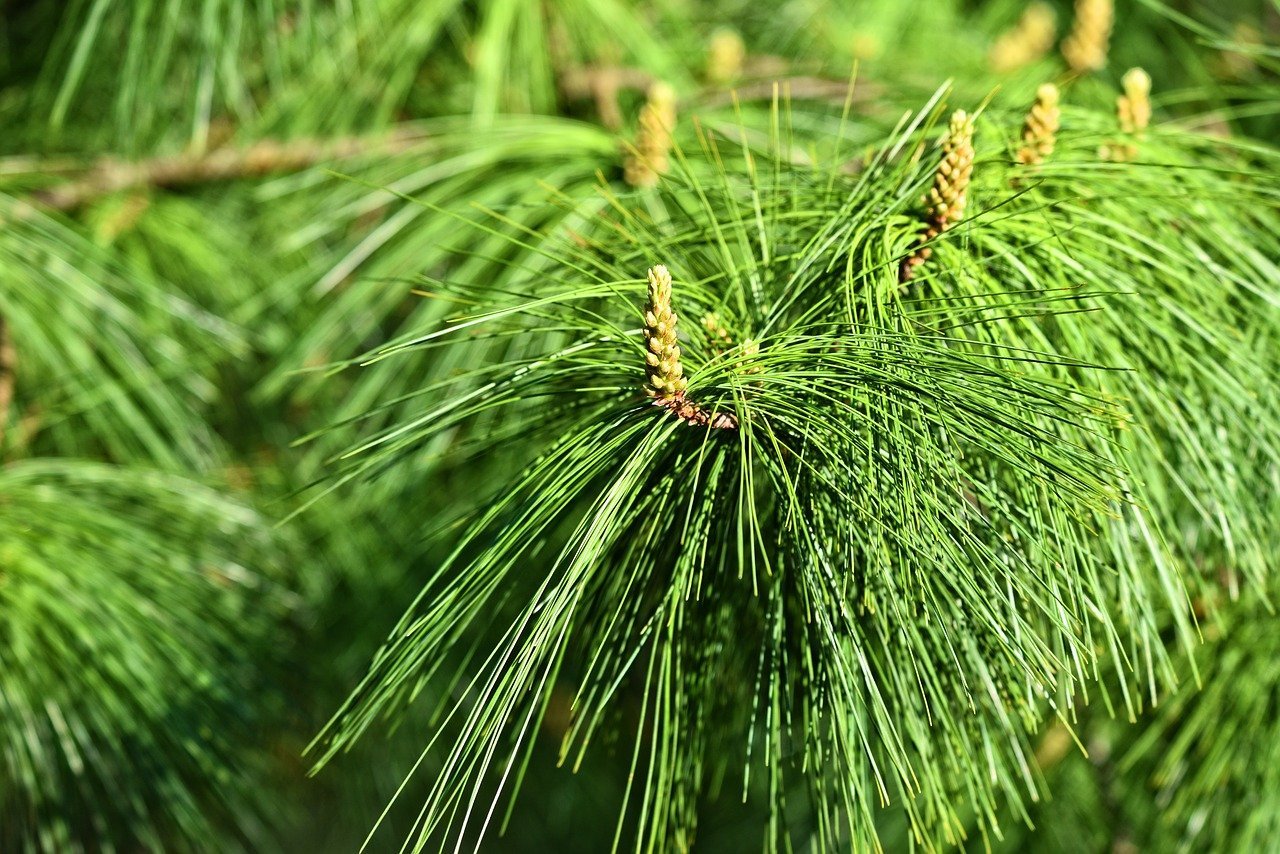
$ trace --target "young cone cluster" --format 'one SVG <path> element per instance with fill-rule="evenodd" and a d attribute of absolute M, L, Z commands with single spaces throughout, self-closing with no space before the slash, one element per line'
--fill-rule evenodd
<path fill-rule="evenodd" d="M 967 201 L 967 193 L 972 174 L 974 155 L 973 141 L 974 127 L 973 118 L 963 110 L 957 110 L 951 117 L 948 132 L 943 144 L 943 157 L 935 173 L 933 184 L 925 200 L 928 224 L 921 236 L 919 249 L 902 264 L 900 279 L 905 282 L 913 277 L 915 268 L 932 256 L 932 249 L 927 244 L 962 218 Z"/>
<path fill-rule="evenodd" d="M 1037 1 L 1029 4 L 1015 25 L 1000 35 L 989 52 L 988 59 L 993 69 L 998 72 L 1009 72 L 1025 66 L 1043 57 L 1052 47 L 1056 34 L 1056 15 L 1049 3 Z"/>
<path fill-rule="evenodd" d="M 1117 99 L 1118 114 L 1122 131 L 1139 136 L 1144 133 L 1149 124 L 1151 116 L 1150 94 L 1152 83 L 1149 75 L 1142 68 L 1133 68 L 1128 71 L 1123 79 L 1124 94 Z"/>
<path fill-rule="evenodd" d="M 655 404 L 666 408 L 683 420 L 692 424 L 720 429 L 730 429 L 737 426 L 736 418 L 725 413 L 711 413 L 686 398 L 687 381 L 683 374 L 680 348 L 677 335 L 678 317 L 672 307 L 672 278 L 665 265 L 656 265 L 648 270 L 649 295 L 645 312 L 646 370 L 646 391 L 653 398 Z"/>
<path fill-rule="evenodd" d="M 1062 53 L 1072 71 L 1079 73 L 1085 73 L 1102 69 L 1106 65 L 1110 36 L 1114 20 L 1114 9 L 1112 0 L 1076 0 L 1073 28 L 1062 44 Z"/>
<path fill-rule="evenodd" d="M 1103 158 L 1118 161 L 1132 160 L 1137 154 L 1137 148 L 1133 141 L 1142 137 L 1149 125 L 1152 112 L 1150 102 L 1151 78 L 1142 68 L 1132 68 L 1122 78 L 1123 94 L 1117 97 L 1117 119 L 1121 132 L 1127 136 L 1126 141 L 1102 147 L 1100 153 Z"/>
<path fill-rule="evenodd" d="M 646 367 L 648 393 L 660 401 L 673 401 L 682 397 L 687 387 L 681 362 L 681 353 L 677 337 L 678 317 L 672 308 L 672 279 L 665 265 L 656 265 L 648 270 L 649 295 L 645 313 Z"/>
<path fill-rule="evenodd" d="M 1053 152 L 1056 142 L 1056 135 L 1060 125 L 1059 92 L 1056 86 L 1050 83 L 1044 83 L 1038 88 L 1036 99 L 1026 117 L 1022 132 L 1023 144 L 1018 153 L 1018 161 L 1025 165 L 1035 165 L 1041 163 Z"/>
<path fill-rule="evenodd" d="M 357 692 L 317 743 L 328 761 L 419 693 L 427 674 L 440 676 L 439 759 L 408 848 L 479 838 L 498 798 L 514 797 L 536 732 L 552 731 L 567 765 L 623 742 L 634 750 L 619 763 L 618 850 L 718 850 L 698 812 L 728 787 L 778 820 L 761 832 L 763 850 L 908 850 L 880 821 L 886 801 L 921 850 L 947 850 L 1014 830 L 1043 792 L 1031 763 L 1062 756 L 1041 733 L 1052 720 L 1083 721 L 1085 701 L 1104 693 L 1118 713 L 1134 718 L 1177 681 L 1175 645 L 1194 642 L 1180 570 L 1231 566 L 1252 584 L 1265 578 L 1275 537 L 1270 486 L 1280 455 L 1274 388 L 1273 259 L 1251 247 L 1277 245 L 1271 164 L 1249 143 L 1233 158 L 1230 142 L 1170 132 L 1159 140 L 1168 169 L 1044 169 L 1042 194 L 1008 192 L 1027 171 L 1011 157 L 988 157 L 975 173 L 974 118 L 958 111 L 926 162 L 910 155 L 938 101 L 882 140 L 857 176 L 846 173 L 847 150 L 813 164 L 788 157 L 793 142 L 705 135 L 681 163 L 684 178 L 617 204 L 616 215 L 547 234 L 545 267 L 517 259 L 502 287 L 432 278 L 432 287 L 471 300 L 467 319 L 454 318 L 449 298 L 428 331 L 369 353 L 368 360 L 448 356 L 450 390 L 365 438 L 353 458 L 369 474 L 417 465 L 424 449 L 465 441 L 468 467 L 501 464 L 450 553 L 393 633 Z M 897 300 L 883 273 L 960 221 L 966 238 L 945 243 L 945 275 Z M 1082 106 L 1056 143 L 1076 153 L 1111 116 Z M 1017 137 L 1026 112 L 992 103 L 983 121 Z M 635 329 L 639 296 L 616 298 L 647 268 L 647 302 Z M 1173 220 L 1179 236 L 1155 256 L 1150 238 Z M 966 209 L 969 193 L 993 203 L 978 217 Z M 681 341 L 676 303 L 696 324 Z"/>
<path fill-rule="evenodd" d="M 716 352 L 725 352 L 733 345 L 733 339 L 731 333 L 724 325 L 718 313 L 712 312 L 703 315 L 702 324 L 707 335 L 711 346 Z"/>
<path fill-rule="evenodd" d="M 716 85 L 728 85 L 741 76 L 746 55 L 746 49 L 741 35 L 735 30 L 728 28 L 720 28 L 713 32 L 709 40 L 706 70 L 707 81 Z"/>
<path fill-rule="evenodd" d="M 674 90 L 666 83 L 659 81 L 649 87 L 646 104 L 641 108 L 634 150 L 628 154 L 623 172 L 627 183 L 636 188 L 650 188 L 656 185 L 660 177 L 669 170 L 669 153 L 672 146 L 672 134 L 676 121 L 676 100 Z"/>

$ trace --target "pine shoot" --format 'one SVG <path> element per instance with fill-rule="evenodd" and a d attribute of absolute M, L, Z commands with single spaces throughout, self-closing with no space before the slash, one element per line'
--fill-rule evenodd
<path fill-rule="evenodd" d="M 988 60 L 993 70 L 1004 73 L 1024 67 L 1044 57 L 1052 47 L 1057 33 L 1056 13 L 1048 3 L 1039 1 L 1029 4 L 1015 25 L 1000 35 L 993 45 L 988 55 Z"/>
<path fill-rule="evenodd" d="M 648 270 L 649 291 L 645 314 L 646 368 L 646 391 L 654 400 L 654 404 L 665 408 L 682 420 L 692 424 L 730 430 L 737 427 L 737 419 L 730 414 L 709 412 L 686 397 L 687 381 L 684 375 L 678 336 L 678 316 L 672 306 L 672 278 L 665 265 L 656 265 Z"/>
<path fill-rule="evenodd" d="M 900 271 L 900 280 L 904 282 L 913 278 L 915 268 L 926 261 L 932 254 L 932 249 L 927 244 L 962 219 L 967 202 L 967 193 L 972 173 L 974 157 L 973 139 L 974 119 L 963 110 L 956 110 L 951 118 L 947 135 L 943 143 L 943 157 L 935 172 L 933 184 L 925 199 L 927 224 L 919 239 L 920 247 L 904 262 Z"/>
<path fill-rule="evenodd" d="M 1117 97 L 1116 106 L 1117 122 L 1125 140 L 1102 146 L 1098 154 L 1104 159 L 1120 162 L 1131 161 L 1137 156 L 1136 140 L 1142 139 L 1149 125 L 1152 113 L 1150 94 L 1152 83 L 1149 75 L 1142 68 L 1133 68 L 1128 71 L 1122 80 L 1123 94 Z"/>
<path fill-rule="evenodd" d="M 718 86 L 724 86 L 732 83 L 741 76 L 746 58 L 746 49 L 743 39 L 736 30 L 729 28 L 719 28 L 712 33 L 709 40 L 705 75 L 708 82 Z"/>
<path fill-rule="evenodd" d="M 1112 0 L 1076 0 L 1074 25 L 1061 47 L 1062 55 L 1073 72 L 1086 73 L 1099 70 L 1106 66 L 1110 37 L 1114 21 L 1114 8 Z"/>
<path fill-rule="evenodd" d="M 628 153 L 624 169 L 624 178 L 629 185 L 639 188 L 650 188 L 656 186 L 660 177 L 669 170 L 669 155 L 672 145 L 672 135 L 676 122 L 676 99 L 674 91 L 668 84 L 658 81 L 649 86 L 646 104 L 641 108 L 634 150 Z"/>
<path fill-rule="evenodd" d="M 1023 144 L 1017 155 L 1019 162 L 1028 166 L 1040 164 L 1053 152 L 1056 142 L 1056 134 L 1060 127 L 1059 92 L 1056 86 L 1050 83 L 1045 83 L 1038 88 L 1036 98 L 1025 119 L 1022 132 Z"/>

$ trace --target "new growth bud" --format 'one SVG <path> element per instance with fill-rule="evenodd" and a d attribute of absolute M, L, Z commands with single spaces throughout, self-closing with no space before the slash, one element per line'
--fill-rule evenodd
<path fill-rule="evenodd" d="M 1132 68 L 1122 78 L 1124 94 L 1117 98 L 1117 112 L 1121 130 L 1126 133 L 1141 136 L 1149 125 L 1152 111 L 1150 101 L 1152 82 L 1150 77 L 1142 68 Z"/>
<path fill-rule="evenodd" d="M 686 397 L 687 381 L 684 375 L 677 332 L 678 317 L 672 306 L 672 278 L 665 265 L 656 265 L 648 270 L 648 301 L 645 308 L 646 378 L 646 391 L 654 400 L 654 404 L 665 408 L 677 417 L 690 424 L 718 429 L 735 429 L 738 425 L 737 419 L 733 414 L 710 412 Z"/>
<path fill-rule="evenodd" d="M 1041 163 L 1053 152 L 1060 123 L 1059 94 L 1058 88 L 1049 82 L 1038 87 L 1036 99 L 1025 119 L 1022 134 L 1023 144 L 1018 153 L 1018 161 L 1025 165 L 1035 165 Z"/>
<path fill-rule="evenodd" d="M 676 122 L 676 99 L 674 90 L 667 84 L 659 81 L 652 84 L 649 88 L 646 102 L 640 112 L 634 150 L 628 154 L 624 169 L 624 178 L 631 186 L 643 188 L 656 186 L 660 177 L 669 170 L 669 155 L 673 140 L 672 135 Z"/>
<path fill-rule="evenodd" d="M 1025 66 L 1041 58 L 1052 48 L 1056 35 L 1056 14 L 1048 3 L 1038 0 L 1029 4 L 1016 24 L 1000 36 L 992 46 L 988 58 L 993 70 L 1000 72 L 1012 71 Z"/>
<path fill-rule="evenodd" d="M 1062 54 L 1073 72 L 1085 73 L 1102 69 L 1106 66 L 1111 32 L 1114 20 L 1113 0 L 1076 0 L 1073 28 L 1061 45 Z"/>
<path fill-rule="evenodd" d="M 649 296 L 645 312 L 646 368 L 648 391 L 650 395 L 663 400 L 673 400 L 684 393 L 687 386 L 681 363 L 681 354 L 677 336 L 678 317 L 672 308 L 672 279 L 665 265 L 657 265 L 648 270 Z"/>
<path fill-rule="evenodd" d="M 933 251 L 927 244 L 962 218 L 967 202 L 967 193 L 972 173 L 974 158 L 973 138 L 975 121 L 964 110 L 958 110 L 952 115 L 947 135 L 943 143 L 943 157 L 935 172 L 933 184 L 925 199 L 927 224 L 919 239 L 921 244 L 915 253 L 904 262 L 900 271 L 900 280 L 905 282 L 914 276 L 914 269 L 930 257 Z"/>
<path fill-rule="evenodd" d="M 1152 84 L 1150 76 L 1141 68 L 1132 68 L 1122 78 L 1123 94 L 1117 97 L 1117 119 L 1121 132 L 1126 135 L 1126 140 L 1102 146 L 1099 153 L 1105 159 L 1121 162 L 1132 160 L 1139 154 L 1135 141 L 1141 139 L 1149 125 L 1152 113 L 1150 95 Z"/>
<path fill-rule="evenodd" d="M 967 192 L 972 172 L 974 157 L 973 139 L 974 129 L 973 119 L 964 110 L 957 110 L 950 121 L 948 134 L 943 144 L 944 156 L 938 167 L 927 202 L 933 225 L 938 233 L 944 231 L 962 218 L 967 201 Z"/>

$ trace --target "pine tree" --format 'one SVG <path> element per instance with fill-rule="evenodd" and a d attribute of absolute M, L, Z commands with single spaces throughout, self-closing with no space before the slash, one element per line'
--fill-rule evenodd
<path fill-rule="evenodd" d="M 0 23 L 0 841 L 2 850 L 330 850 L 457 847 L 509 850 L 1267 849 L 1280 837 L 1272 596 L 1280 520 L 1280 149 L 1276 149 L 1277 12 L 1254 4 L 1058 3 L 865 0 L 364 0 L 332 4 L 300 0 L 11 0 Z"/>

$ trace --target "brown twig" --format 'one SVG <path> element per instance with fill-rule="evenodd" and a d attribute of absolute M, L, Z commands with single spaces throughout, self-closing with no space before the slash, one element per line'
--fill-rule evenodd
<path fill-rule="evenodd" d="M 303 170 L 322 162 L 371 155 L 403 153 L 427 137 L 425 131 L 411 126 L 402 126 L 387 134 L 330 139 L 264 140 L 242 148 L 225 147 L 199 154 L 183 154 L 130 162 L 109 156 L 85 167 L 69 160 L 36 160 L 29 158 L 0 165 L 0 172 L 80 173 L 66 182 L 34 192 L 9 212 L 21 218 L 40 209 L 71 212 L 102 196 L 132 189 L 153 188 L 175 188 Z M 617 97 L 622 90 L 647 91 L 655 79 L 646 71 L 629 67 L 588 66 L 568 71 L 560 77 L 560 90 L 567 99 L 593 99 L 602 124 L 611 130 L 619 130 L 624 123 Z M 693 96 L 688 102 L 704 107 L 729 106 L 734 100 L 758 100 L 772 97 L 777 90 L 793 98 L 811 100 L 842 100 L 849 94 L 848 82 L 806 75 L 748 80 L 731 90 L 713 86 Z M 875 92 L 862 83 L 855 92 L 860 101 L 874 96 Z"/>
<path fill-rule="evenodd" d="M 643 70 L 634 68 L 592 65 L 569 70 L 560 76 L 559 85 L 562 95 L 569 100 L 593 100 L 601 123 L 611 131 L 621 130 L 624 121 L 617 97 L 622 90 L 647 91 L 656 80 L 654 76 Z"/>
<path fill-rule="evenodd" d="M 17 357 L 8 330 L 4 317 L 0 315 L 0 449 L 4 444 L 9 413 L 14 395 Z"/>
<path fill-rule="evenodd" d="M 322 162 L 373 154 L 386 155 L 404 152 L 425 138 L 425 132 L 416 127 L 400 127 L 388 134 L 330 139 L 264 140 L 243 148 L 222 148 L 196 155 L 188 154 L 129 162 L 107 157 L 91 165 L 79 179 L 35 192 L 29 199 L 36 207 L 62 211 L 72 211 L 99 197 L 126 190 L 148 187 L 174 188 L 302 170 Z"/>
<path fill-rule="evenodd" d="M 849 94 L 849 81 L 802 74 L 791 74 L 771 64 L 756 62 L 761 67 L 759 77 L 744 80 L 734 87 L 711 86 L 680 102 L 682 107 L 716 108 L 731 105 L 735 100 L 750 101 L 770 99 L 776 91 L 800 100 L 824 100 L 842 103 Z M 656 79 L 647 72 L 637 68 L 602 66 L 585 66 L 562 73 L 559 84 L 562 95 L 569 100 L 592 100 L 602 125 L 611 130 L 619 130 L 625 122 L 617 98 L 623 90 L 646 92 Z M 861 82 L 855 90 L 854 98 L 861 101 L 875 98 L 877 89 Z M 744 67 L 744 74 L 752 74 L 753 64 Z"/>
<path fill-rule="evenodd" d="M 793 99 L 842 103 L 850 94 L 850 81 L 807 75 L 796 75 L 745 82 L 730 89 L 712 89 L 700 94 L 696 99 L 698 106 L 711 108 L 731 105 L 735 99 L 742 101 L 754 101 L 771 99 L 775 92 Z M 870 84 L 858 83 L 853 92 L 854 101 L 872 100 L 879 91 Z"/>

